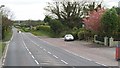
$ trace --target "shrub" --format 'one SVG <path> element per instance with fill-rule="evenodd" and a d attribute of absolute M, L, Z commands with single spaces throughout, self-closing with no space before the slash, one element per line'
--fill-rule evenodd
<path fill-rule="evenodd" d="M 37 30 L 48 31 L 50 31 L 50 26 L 49 26 L 39 25 L 41 26 L 37 26 L 36 29 Z"/>
<path fill-rule="evenodd" d="M 59 34 L 63 31 L 63 27 L 64 27 L 62 23 L 58 20 L 52 20 L 49 24 L 54 33 Z"/>
<path fill-rule="evenodd" d="M 78 38 L 79 40 L 83 40 L 84 38 L 84 31 L 79 31 L 78 34 Z"/>
<path fill-rule="evenodd" d="M 88 39 L 90 36 L 90 32 L 87 30 L 83 28 L 80 28 L 78 34 L 77 35 L 79 40 L 84 40 L 82 39 L 88 40 Z"/>
<path fill-rule="evenodd" d="M 71 34 L 73 35 L 75 40 L 78 39 L 78 35 L 77 35 L 79 30 L 78 29 L 77 27 L 74 27 L 72 30 Z"/>
<path fill-rule="evenodd" d="M 75 40 L 78 39 L 78 34 L 77 36 L 78 32 L 72 32 L 72 34 Z"/>

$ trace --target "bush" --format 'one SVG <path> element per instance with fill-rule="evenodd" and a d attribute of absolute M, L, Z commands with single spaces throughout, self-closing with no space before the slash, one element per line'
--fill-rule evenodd
<path fill-rule="evenodd" d="M 72 34 L 75 40 L 78 39 L 78 35 L 77 34 L 79 33 L 75 32 L 72 32 Z"/>
<path fill-rule="evenodd" d="M 28 28 L 22 27 L 22 30 L 20 31 L 29 32 L 30 30 L 30 28 Z"/>
<path fill-rule="evenodd" d="M 78 34 L 77 35 L 79 40 L 84 40 L 82 39 L 88 40 L 88 39 L 90 36 L 90 32 L 87 30 L 83 28 L 80 28 Z"/>
<path fill-rule="evenodd" d="M 79 31 L 78 34 L 78 38 L 79 40 L 83 40 L 84 38 L 84 31 Z"/>
<path fill-rule="evenodd" d="M 78 29 L 77 27 L 74 27 L 72 30 L 71 34 L 73 35 L 75 40 L 78 39 L 78 35 L 77 35 L 79 30 Z"/>
<path fill-rule="evenodd" d="M 37 26 L 36 29 L 37 30 L 48 31 L 50 31 L 50 26 L 49 26 L 39 25 L 41 26 Z"/>
<path fill-rule="evenodd" d="M 64 27 L 62 23 L 58 20 L 52 20 L 49 24 L 51 28 L 55 34 L 60 34 L 63 30 Z"/>

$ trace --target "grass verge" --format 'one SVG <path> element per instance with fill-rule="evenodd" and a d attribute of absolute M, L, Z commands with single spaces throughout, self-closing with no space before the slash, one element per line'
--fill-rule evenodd
<path fill-rule="evenodd" d="M 3 42 L 9 41 L 12 36 L 12 30 L 9 30 L 5 32 L 5 39 L 4 37 Z"/>
<path fill-rule="evenodd" d="M 10 29 L 7 31 L 5 31 L 5 35 L 4 39 L 0 41 L 0 59 L 2 57 L 6 44 L 4 43 L 10 40 L 12 36 L 12 30 Z"/>
<path fill-rule="evenodd" d="M 41 30 L 38 30 L 34 31 L 30 31 L 31 33 L 37 36 L 42 36 L 53 37 L 53 32 L 51 31 L 45 31 Z"/>
<path fill-rule="evenodd" d="M 5 43 L 2 43 L 0 40 L 0 59 L 2 57 L 5 47 Z"/>

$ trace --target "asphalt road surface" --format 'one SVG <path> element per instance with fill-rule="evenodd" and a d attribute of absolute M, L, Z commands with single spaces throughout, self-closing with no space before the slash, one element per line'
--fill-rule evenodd
<path fill-rule="evenodd" d="M 13 28 L 13 39 L 10 41 L 9 46 L 7 51 L 5 60 L 4 65 L 5 66 L 102 66 L 92 61 L 87 60 L 72 54 L 61 48 L 53 46 L 53 44 L 48 43 L 33 35 L 29 33 L 23 33 L 25 32 L 19 33 L 17 33 L 17 29 L 15 28 Z"/>

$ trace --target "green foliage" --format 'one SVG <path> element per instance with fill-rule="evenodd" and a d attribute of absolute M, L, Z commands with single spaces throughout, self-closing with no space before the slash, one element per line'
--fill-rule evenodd
<path fill-rule="evenodd" d="M 25 28 L 27 27 L 22 27 L 20 30 L 24 32 L 30 32 L 30 28 L 29 27 Z"/>
<path fill-rule="evenodd" d="M 50 31 L 50 26 L 40 25 L 41 26 L 37 26 L 36 29 L 37 30 L 48 31 Z"/>
<path fill-rule="evenodd" d="M 74 26 L 73 31 L 77 31 L 78 29 L 79 28 L 75 27 Z"/>
<path fill-rule="evenodd" d="M 120 27 L 120 16 L 118 16 L 118 27 Z M 120 32 L 120 28 L 118 28 L 119 33 Z"/>
<path fill-rule="evenodd" d="M 37 26 L 36 29 L 37 30 L 32 30 L 31 32 L 35 35 L 40 36 L 44 36 L 53 37 L 54 35 L 54 34 L 51 29 L 50 26 L 44 25 L 39 25 L 41 26 Z"/>
<path fill-rule="evenodd" d="M 47 31 L 37 30 L 35 31 L 31 31 L 31 33 L 37 36 L 42 36 L 53 37 L 53 33 L 51 31 Z"/>
<path fill-rule="evenodd" d="M 116 9 L 118 15 L 120 15 L 120 8 L 118 7 L 114 8 Z"/>
<path fill-rule="evenodd" d="M 46 23 L 51 21 L 51 17 L 47 15 L 46 15 L 44 19 L 45 24 Z"/>
<path fill-rule="evenodd" d="M 75 40 L 78 39 L 78 35 L 77 35 L 79 30 L 78 29 L 77 27 L 74 27 L 71 33 L 74 37 Z"/>
<path fill-rule="evenodd" d="M 85 39 L 86 41 L 90 35 L 90 32 L 87 30 L 83 28 L 80 28 L 78 33 L 77 36 L 78 34 L 78 39 L 81 40 Z"/>
<path fill-rule="evenodd" d="M 63 24 L 58 20 L 52 20 L 49 24 L 54 33 L 57 34 L 61 33 L 63 30 Z"/>
<path fill-rule="evenodd" d="M 1 58 L 5 48 L 5 43 L 4 43 L 0 41 L 0 58 Z"/>
<path fill-rule="evenodd" d="M 83 40 L 84 38 L 84 30 L 85 29 L 81 28 L 78 33 L 78 38 L 79 40 Z"/>
<path fill-rule="evenodd" d="M 84 38 L 84 31 L 79 31 L 78 34 L 78 38 L 79 40 L 83 40 Z"/>
<path fill-rule="evenodd" d="M 4 32 L 4 36 L 3 41 L 9 41 L 12 36 L 12 31 L 13 30 L 9 29 L 8 30 Z"/>
<path fill-rule="evenodd" d="M 103 15 L 101 19 L 102 27 L 102 32 L 105 36 L 109 36 L 109 37 L 113 35 L 113 33 L 117 31 L 118 29 L 118 16 L 116 11 L 113 7 L 112 9 L 107 10 Z"/>

